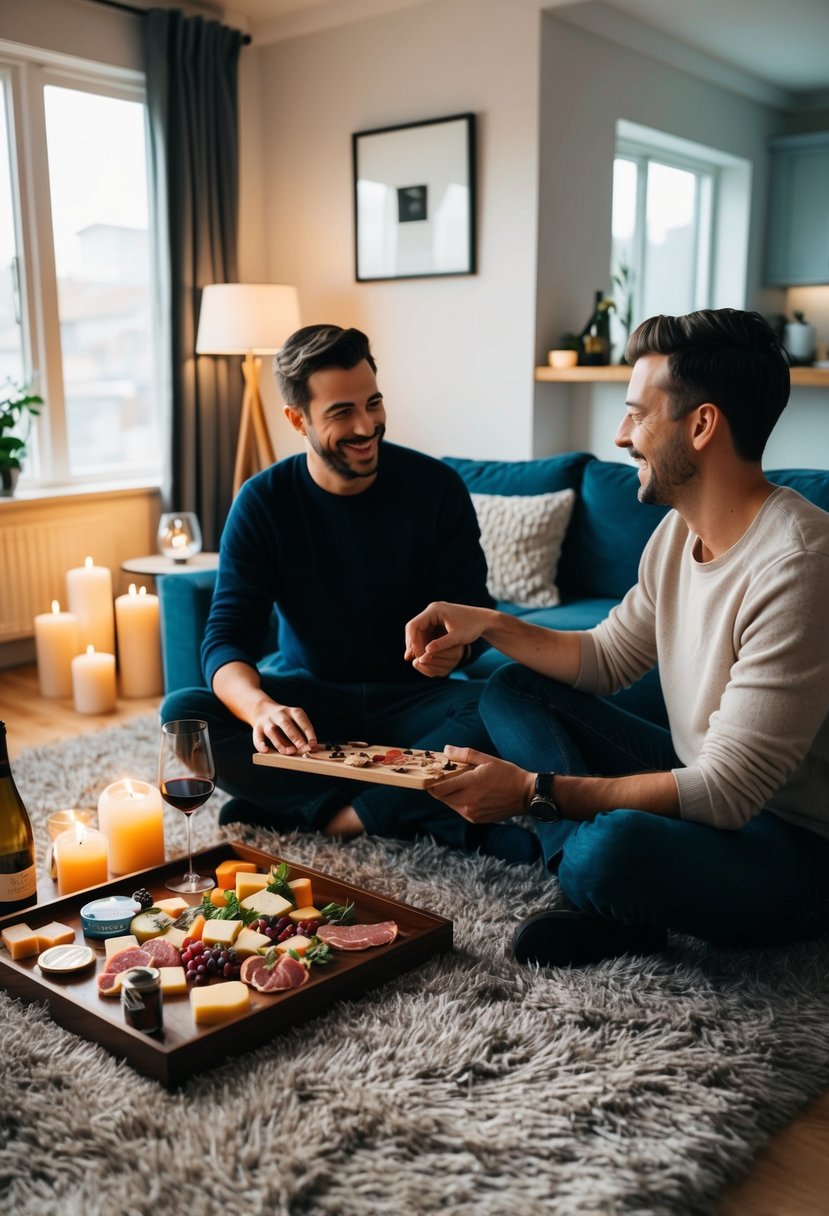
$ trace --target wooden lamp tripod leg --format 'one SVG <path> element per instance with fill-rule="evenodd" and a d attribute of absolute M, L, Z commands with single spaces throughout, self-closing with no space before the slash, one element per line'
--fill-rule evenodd
<path fill-rule="evenodd" d="M 259 374 L 262 361 L 248 352 L 242 364 L 242 368 L 245 384 L 235 462 L 233 492 L 235 497 L 246 478 L 274 463 L 276 457 L 268 430 L 259 388 Z"/>

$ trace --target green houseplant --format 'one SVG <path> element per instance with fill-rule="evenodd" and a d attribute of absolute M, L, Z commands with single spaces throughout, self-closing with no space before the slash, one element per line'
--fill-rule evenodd
<path fill-rule="evenodd" d="M 39 406 L 43 404 L 42 397 L 29 391 L 31 387 L 8 384 L 0 390 L 0 495 L 8 496 L 13 494 L 26 452 L 26 446 L 31 426 L 31 418 L 40 414 Z M 26 425 L 24 436 L 12 433 L 24 420 Z"/>

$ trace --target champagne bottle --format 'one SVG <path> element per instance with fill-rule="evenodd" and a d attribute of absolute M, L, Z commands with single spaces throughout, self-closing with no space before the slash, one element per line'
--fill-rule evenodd
<path fill-rule="evenodd" d="M 603 307 L 604 295 L 603 291 L 596 291 L 594 308 L 581 334 L 582 355 L 580 362 L 586 365 L 604 365 L 610 363 L 610 323 L 608 307 Z"/>
<path fill-rule="evenodd" d="M 8 755 L 5 723 L 0 721 L 0 917 L 34 905 L 37 901 L 37 884 L 34 842 L 30 820 L 12 776 Z"/>

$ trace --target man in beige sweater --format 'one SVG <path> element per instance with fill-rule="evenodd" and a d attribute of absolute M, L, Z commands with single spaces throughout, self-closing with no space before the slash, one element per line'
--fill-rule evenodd
<path fill-rule="evenodd" d="M 474 763 L 473 771 L 441 783 L 434 794 L 475 824 L 533 813 L 547 864 L 558 875 L 567 906 L 529 918 L 517 931 L 513 948 L 519 961 L 568 966 L 663 947 L 668 929 L 720 943 L 775 942 L 829 931 L 829 515 L 790 489 L 772 486 L 761 471 L 762 450 L 790 394 L 788 363 L 771 330 L 759 315 L 727 309 L 648 319 L 631 335 L 626 355 L 633 366 L 626 412 L 615 440 L 639 464 L 639 501 L 673 507 L 645 546 L 637 583 L 603 623 L 586 632 L 551 631 L 489 609 L 434 602 L 406 626 L 407 653 L 415 667 L 444 648 L 483 638 L 515 661 L 491 677 L 480 710 L 501 759 L 447 747 L 453 759 Z M 600 699 L 633 682 L 658 663 L 670 730 L 647 723 Z"/>

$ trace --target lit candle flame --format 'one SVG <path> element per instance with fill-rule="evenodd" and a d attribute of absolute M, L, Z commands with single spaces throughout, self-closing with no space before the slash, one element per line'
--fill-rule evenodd
<path fill-rule="evenodd" d="M 139 591 L 139 596 L 146 596 L 147 592 L 146 587 L 142 585 Z"/>
<path fill-rule="evenodd" d="M 134 789 L 129 779 L 125 779 L 123 783 L 128 796 L 133 799 L 137 799 L 140 798 L 140 793 Z"/>
<path fill-rule="evenodd" d="M 52 600 L 51 605 L 51 610 L 53 614 L 58 614 L 60 611 L 60 605 L 58 600 Z"/>
<path fill-rule="evenodd" d="M 85 844 L 86 834 L 86 826 L 79 820 L 75 818 L 74 825 L 74 829 L 76 842 L 79 846 Z"/>
<path fill-rule="evenodd" d="M 135 597 L 137 593 L 136 585 L 131 583 L 129 586 L 128 590 L 130 597 Z"/>
<path fill-rule="evenodd" d="M 95 649 L 94 645 L 90 644 L 86 647 L 87 656 L 95 653 Z"/>
<path fill-rule="evenodd" d="M 85 558 L 84 564 L 87 569 L 91 569 L 93 566 L 93 559 L 90 555 Z"/>

